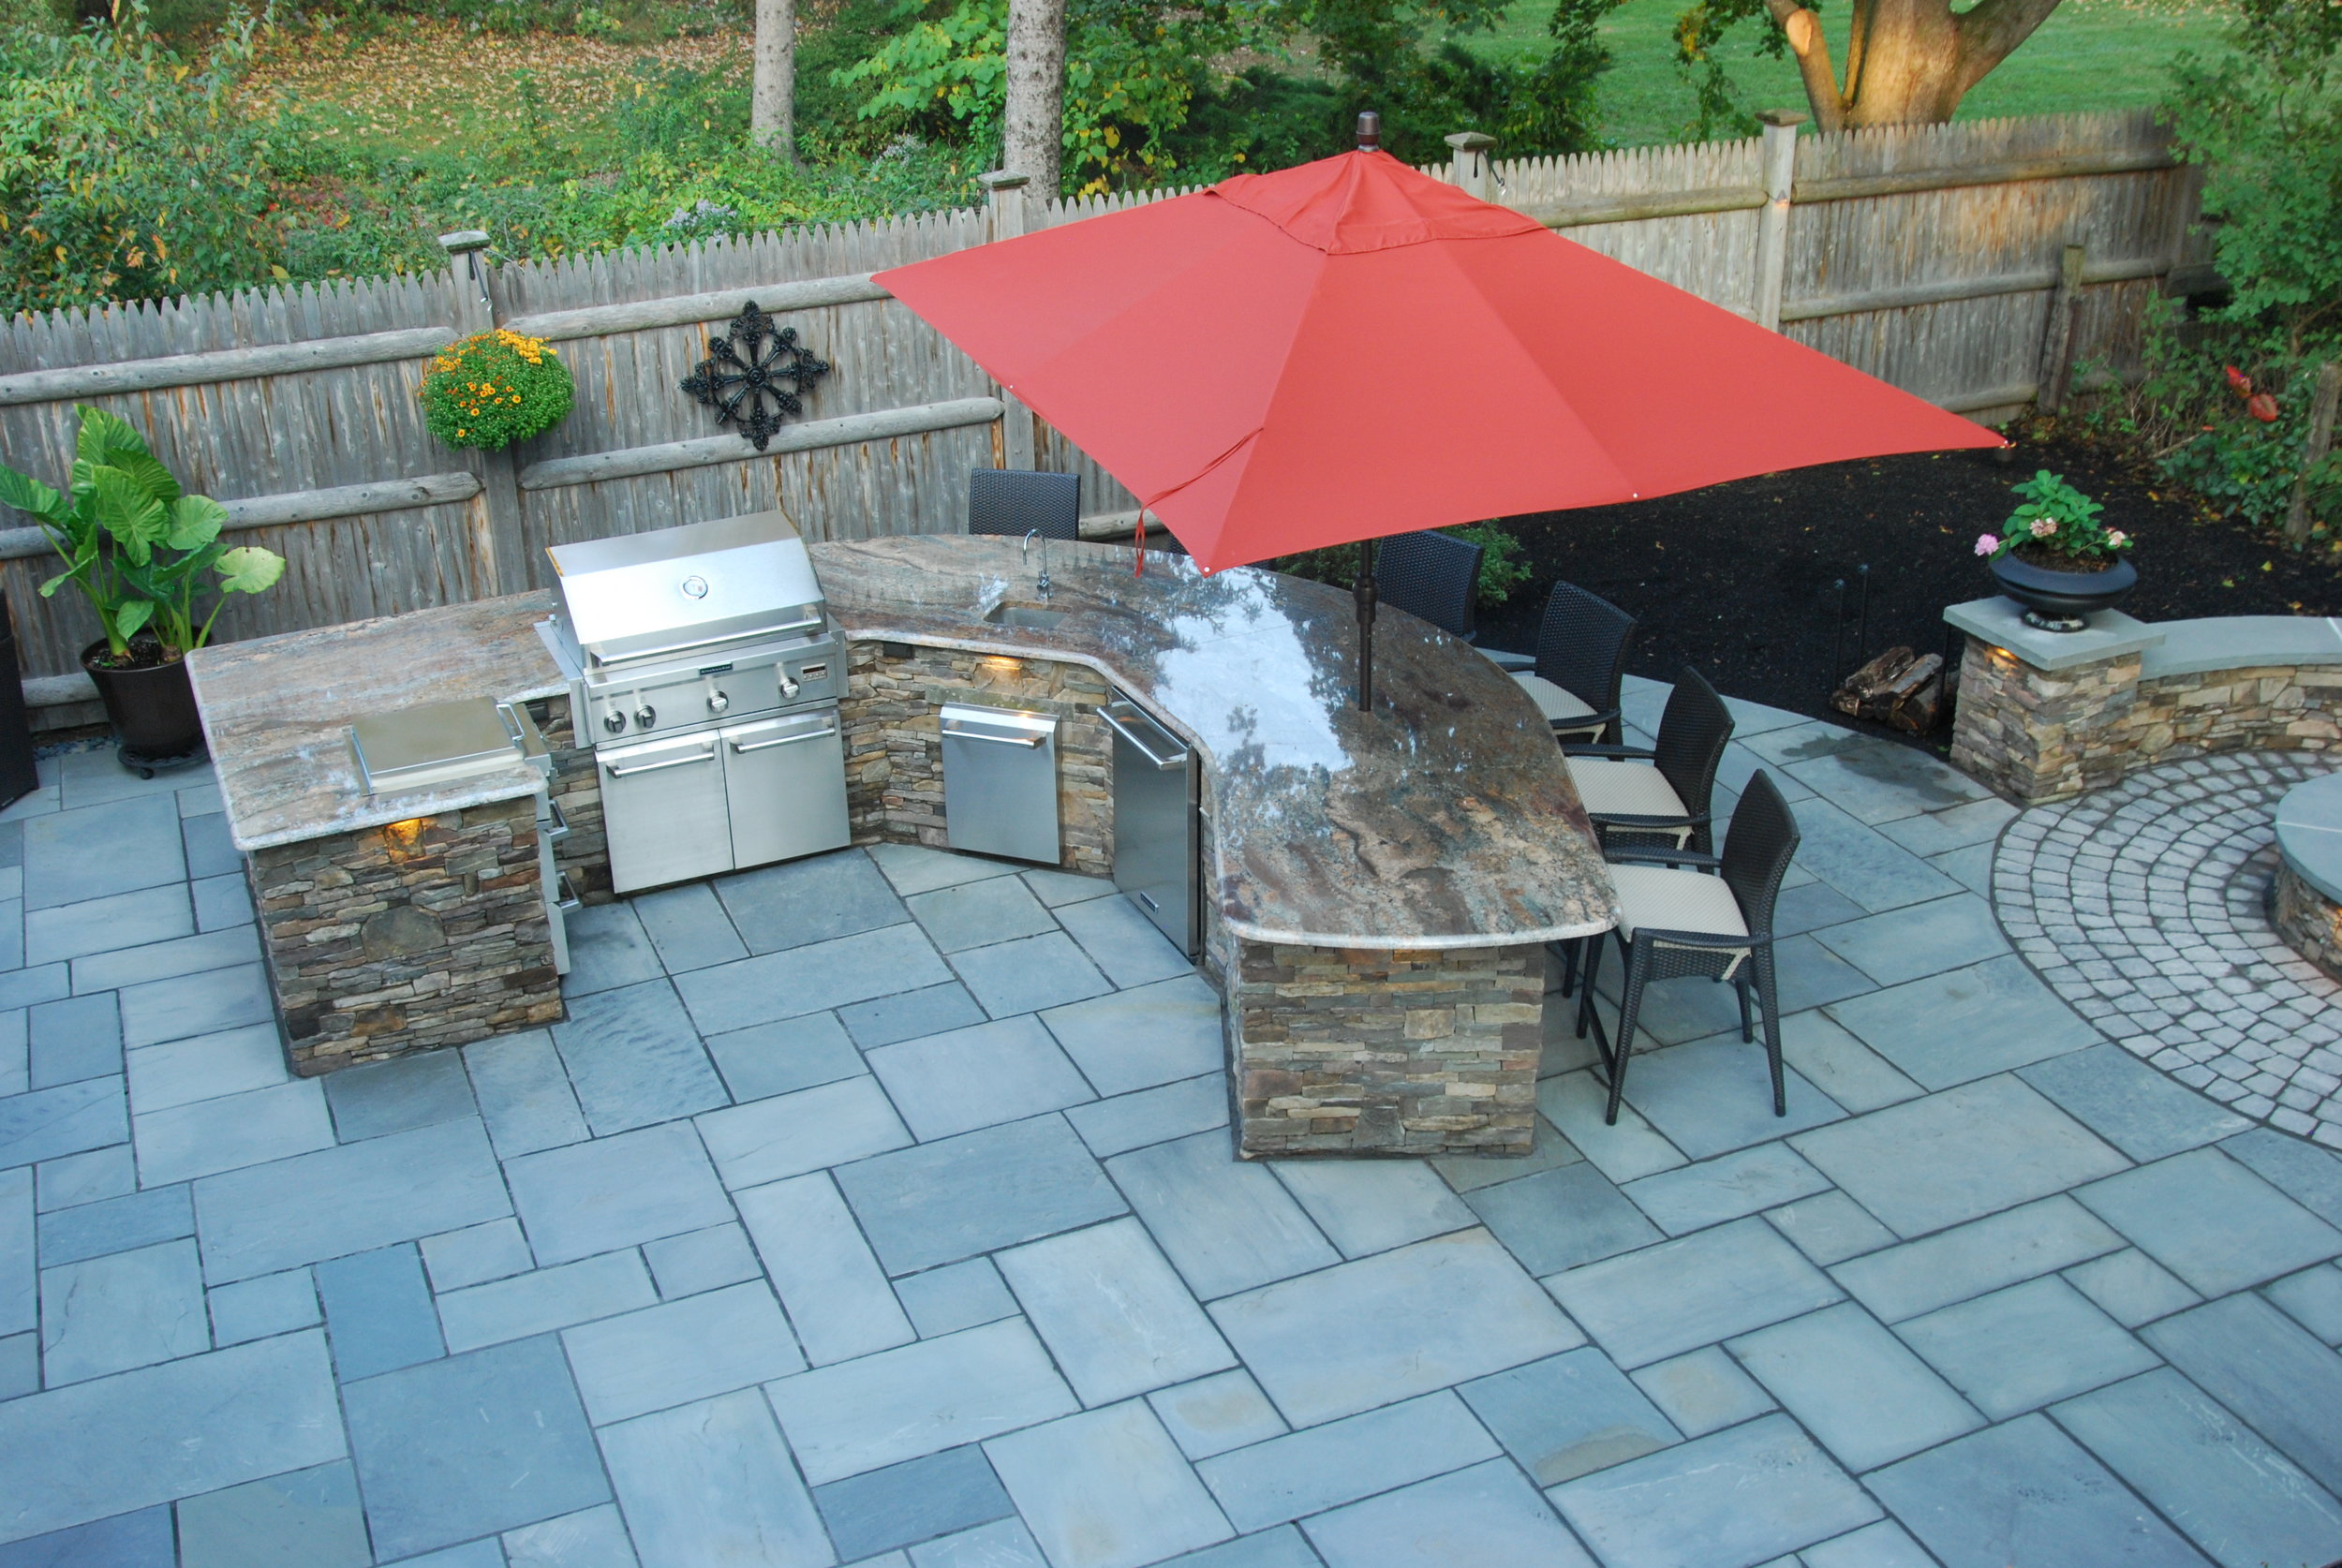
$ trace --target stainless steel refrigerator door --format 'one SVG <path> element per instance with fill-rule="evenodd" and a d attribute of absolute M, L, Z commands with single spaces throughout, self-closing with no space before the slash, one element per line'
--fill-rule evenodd
<path fill-rule="evenodd" d="M 845 847 L 850 836 L 839 716 L 834 708 L 731 727 L 721 731 L 732 848 L 735 865 L 742 868 Z"/>
<path fill-rule="evenodd" d="M 597 752 L 615 891 L 621 893 L 701 878 L 731 869 L 734 864 L 721 757 L 715 732 L 702 732 L 667 740 Z"/>
<path fill-rule="evenodd" d="M 1114 878 L 1117 885 L 1187 956 L 1195 957 L 1200 942 L 1196 884 L 1198 866 L 1195 762 L 1193 750 L 1125 700 L 1110 703 L 1103 712 L 1114 737 Z"/>
<path fill-rule="evenodd" d="M 1056 744 L 1058 719 L 1049 714 L 947 703 L 940 711 L 948 842 L 954 849 L 1057 865 L 1060 858 Z"/>

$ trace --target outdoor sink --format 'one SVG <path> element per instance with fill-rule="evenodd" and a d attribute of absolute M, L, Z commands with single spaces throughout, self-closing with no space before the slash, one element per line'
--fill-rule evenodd
<path fill-rule="evenodd" d="M 1001 603 L 984 613 L 981 618 L 991 624 L 1040 629 L 1054 629 L 1066 619 L 1066 613 L 1033 606 Z"/>

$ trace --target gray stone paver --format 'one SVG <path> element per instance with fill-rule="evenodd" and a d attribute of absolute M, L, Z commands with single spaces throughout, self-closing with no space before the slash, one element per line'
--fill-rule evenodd
<path fill-rule="evenodd" d="M 2327 1561 L 2342 1462 L 2341 1162 L 2264 1121 L 2342 1066 L 2342 1038 L 2315 979 L 2247 928 L 2256 844 L 2216 810 L 2289 766 L 2185 764 L 2180 802 L 2012 815 L 1921 755 L 1745 705 L 1726 783 L 1782 766 L 1809 840 L 1782 907 L 1792 1117 L 1770 1117 L 1760 1052 L 1738 1042 L 1728 989 L 1682 981 L 1653 989 L 1654 1039 L 1611 1129 L 1589 1051 L 1553 1008 L 1534 1160 L 1246 1167 L 1230 1161 L 1217 1003 L 1095 881 L 926 851 L 852 851 L 585 913 L 567 1024 L 321 1085 L 288 1082 L 268 1023 L 251 1020 L 254 938 L 237 901 L 69 861 L 123 854 L 168 820 L 217 812 L 208 782 L 126 789 L 86 761 L 41 806 L 41 940 L 103 945 L 23 967 L 20 871 L 1 867 L 0 1077 L 0 1442 L 39 1448 L 24 1474 L 0 1466 L 0 1563 L 19 1539 L 136 1568 L 191 1568 L 231 1530 L 340 1562 L 362 1499 L 374 1553 L 455 1568 L 760 1561 L 911 1568 L 1375 1568 L 1471 1561 L 1842 1568 L 2021 1561 Z M 42 1294 L 91 1267 L 153 1282 L 110 1292 L 111 1319 L 63 1317 L 46 1367 Z M 1994 865 L 2018 851 L 2070 866 L 2065 886 L 2000 887 L 2013 957 L 1976 918 Z M 192 877 L 226 882 L 215 820 L 171 842 Z M 123 900 L 115 930 L 90 932 L 89 900 Z M 193 896 L 198 936 L 151 912 Z M 946 924 L 958 910 L 1015 913 L 988 930 Z"/>

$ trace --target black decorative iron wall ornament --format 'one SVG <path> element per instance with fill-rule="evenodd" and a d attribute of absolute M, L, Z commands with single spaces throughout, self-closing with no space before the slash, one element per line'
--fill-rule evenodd
<path fill-rule="evenodd" d="M 782 416 L 802 414 L 801 396 L 833 368 L 798 343 L 794 328 L 777 328 L 753 301 L 731 322 L 723 337 L 709 336 L 709 354 L 678 387 L 716 410 L 718 422 L 737 424 L 740 435 L 761 451 L 766 449 L 771 436 L 781 428 Z"/>

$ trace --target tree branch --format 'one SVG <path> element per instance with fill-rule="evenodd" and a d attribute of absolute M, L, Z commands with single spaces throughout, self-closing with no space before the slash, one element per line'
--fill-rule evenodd
<path fill-rule="evenodd" d="M 2033 34 L 2058 4 L 2060 0 L 1979 0 L 1968 10 L 1954 17 L 1954 24 L 1960 46 L 1955 82 L 1963 96 Z"/>
<path fill-rule="evenodd" d="M 1781 27 L 1799 67 L 1817 131 L 1828 132 L 1843 128 L 1844 104 L 1835 80 L 1818 16 L 1792 0 L 1766 0 L 1767 7 Z"/>

